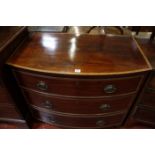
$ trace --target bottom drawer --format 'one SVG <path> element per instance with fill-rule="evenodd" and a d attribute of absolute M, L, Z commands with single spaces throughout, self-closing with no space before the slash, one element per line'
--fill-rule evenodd
<path fill-rule="evenodd" d="M 115 115 L 101 116 L 94 116 L 80 117 L 80 115 L 75 116 L 67 115 L 61 115 L 53 114 L 37 110 L 32 108 L 31 110 L 32 112 L 33 117 L 44 122 L 60 126 L 67 128 L 104 128 L 116 126 L 121 125 L 122 122 L 124 118 L 125 114 L 123 113 Z"/>
<path fill-rule="evenodd" d="M 136 107 L 136 109 L 134 113 L 133 114 L 134 119 L 136 119 L 137 121 L 146 122 L 144 123 L 154 124 L 155 126 L 155 111 L 146 109 L 142 107 Z"/>

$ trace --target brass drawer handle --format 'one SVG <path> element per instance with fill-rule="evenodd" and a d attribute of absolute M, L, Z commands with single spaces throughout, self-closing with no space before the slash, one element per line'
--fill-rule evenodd
<path fill-rule="evenodd" d="M 115 93 L 117 89 L 114 85 L 110 84 L 104 87 L 104 92 L 110 94 Z"/>
<path fill-rule="evenodd" d="M 55 121 L 53 117 L 52 116 L 48 116 L 48 121 L 49 119 L 50 123 L 55 123 Z"/>
<path fill-rule="evenodd" d="M 96 125 L 100 127 L 102 127 L 107 123 L 105 121 L 101 120 L 100 120 L 96 122 Z"/>
<path fill-rule="evenodd" d="M 53 106 L 51 102 L 47 100 L 43 103 L 43 106 L 48 109 L 52 109 Z"/>
<path fill-rule="evenodd" d="M 111 105 L 109 104 L 103 104 L 99 107 L 102 111 L 110 109 L 111 107 Z"/>
<path fill-rule="evenodd" d="M 48 89 L 48 88 L 47 84 L 43 81 L 39 81 L 36 86 L 37 86 L 37 88 L 44 91 Z"/>

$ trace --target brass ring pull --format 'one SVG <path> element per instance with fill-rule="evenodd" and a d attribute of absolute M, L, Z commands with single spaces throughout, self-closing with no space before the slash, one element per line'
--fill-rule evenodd
<path fill-rule="evenodd" d="M 117 89 L 114 85 L 110 84 L 104 87 L 104 92 L 110 94 L 115 93 Z"/>
<path fill-rule="evenodd" d="M 100 120 L 96 122 L 96 125 L 100 127 L 102 127 L 107 123 L 105 121 L 101 120 Z"/>
<path fill-rule="evenodd" d="M 102 104 L 99 108 L 104 111 L 105 110 L 111 109 L 109 108 L 111 107 L 110 104 Z"/>
<path fill-rule="evenodd" d="M 52 107 L 53 107 L 51 102 L 47 100 L 43 103 L 43 106 L 48 109 L 52 109 Z"/>
<path fill-rule="evenodd" d="M 49 119 L 50 123 L 55 123 L 55 121 L 53 117 L 52 116 L 48 116 L 48 121 Z"/>
<path fill-rule="evenodd" d="M 44 91 L 48 89 L 48 88 L 47 84 L 43 81 L 39 81 L 36 86 L 37 86 L 37 88 Z"/>

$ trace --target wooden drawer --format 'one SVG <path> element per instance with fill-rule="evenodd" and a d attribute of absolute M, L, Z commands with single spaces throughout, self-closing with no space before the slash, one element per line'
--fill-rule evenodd
<path fill-rule="evenodd" d="M 129 107 L 132 102 L 134 95 L 130 95 L 126 96 L 111 98 L 112 97 L 102 98 L 77 98 L 61 97 L 49 95 L 41 94 L 43 93 L 38 93 L 33 91 L 29 91 L 23 90 L 23 91 L 28 103 L 38 107 L 43 108 L 50 111 L 55 111 L 65 113 L 84 114 L 97 114 L 104 113 L 115 112 L 119 111 L 128 110 Z"/>
<path fill-rule="evenodd" d="M 154 108 L 155 110 L 155 93 L 144 93 L 142 97 L 140 102 L 138 103 L 141 105 L 147 106 L 151 108 Z"/>
<path fill-rule="evenodd" d="M 31 74 L 20 72 L 15 72 L 18 81 L 21 86 L 39 91 L 54 94 L 64 95 L 71 96 L 106 96 L 119 95 L 134 92 L 136 91 L 140 81 L 142 80 L 142 76 L 137 76 L 125 78 L 105 79 L 86 79 L 68 78 L 64 78 L 48 76 L 41 76 L 38 74 Z"/>
<path fill-rule="evenodd" d="M 136 109 L 133 115 L 134 119 L 138 120 L 139 121 L 150 124 L 154 124 L 155 126 L 155 111 L 153 110 L 146 109 L 142 107 L 136 107 Z"/>
<path fill-rule="evenodd" d="M 84 117 L 74 116 L 74 117 L 70 115 L 58 115 L 45 112 L 36 110 L 37 109 L 32 109 L 31 108 L 33 117 L 44 122 L 49 123 L 54 125 L 63 126 L 67 128 L 104 128 L 114 126 L 120 125 L 122 122 L 124 118 L 124 114 L 118 114 L 100 117 L 94 117 L 96 116 L 90 117 Z"/>

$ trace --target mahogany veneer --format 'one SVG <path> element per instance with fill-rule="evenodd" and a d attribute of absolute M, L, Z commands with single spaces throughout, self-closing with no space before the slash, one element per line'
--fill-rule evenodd
<path fill-rule="evenodd" d="M 32 91 L 25 89 L 26 90 L 23 89 L 24 94 L 27 99 L 32 106 L 35 107 L 39 107 L 47 110 L 48 111 L 59 112 L 63 113 L 78 114 L 100 114 L 118 111 L 122 111 L 127 109 L 126 108 L 130 106 L 133 101 L 134 95 L 135 94 L 120 96 L 121 97 L 109 98 L 85 98 L 67 97 L 63 97 L 52 95 L 40 93 L 33 91 Z"/>
<path fill-rule="evenodd" d="M 103 75 L 108 75 L 134 73 L 145 71 L 150 69 L 143 56 L 140 52 L 135 42 L 132 37 L 124 36 L 115 36 L 93 35 L 85 35 L 77 36 L 70 34 L 59 34 L 41 33 L 36 33 L 26 41 L 22 45 L 18 50 L 23 52 L 17 52 L 13 57 L 8 63 L 9 64 L 15 67 L 20 68 L 41 72 L 48 73 L 64 75 L 64 74 L 71 75 L 98 75 L 96 76 Z"/>
<path fill-rule="evenodd" d="M 75 115 L 74 116 L 70 115 L 64 115 L 52 114 L 47 112 L 41 111 L 38 109 L 31 108 L 32 112 L 35 118 L 48 123 L 52 123 L 58 126 L 65 128 L 104 128 L 116 126 L 121 125 L 125 113 L 118 113 L 101 116 L 95 116 L 97 115 L 86 117 Z"/>
<path fill-rule="evenodd" d="M 110 86 L 112 83 L 114 87 L 116 87 L 117 91 L 112 92 L 112 94 L 116 96 L 131 93 L 133 93 L 137 91 L 139 86 L 139 82 L 141 82 L 143 78 L 143 75 L 139 75 L 130 77 L 111 78 L 105 79 L 106 78 L 102 78 L 96 79 L 98 78 L 93 79 L 83 78 L 76 78 L 76 75 L 74 78 L 62 77 L 54 77 L 37 74 L 32 74 L 24 72 L 20 72 L 16 71 L 14 73 L 18 79 L 18 81 L 19 85 L 25 88 L 29 88 L 35 90 L 39 90 L 39 91 L 48 93 L 56 95 L 75 96 L 83 97 L 81 96 L 88 97 L 96 97 L 111 96 L 111 93 L 107 93 L 105 89 L 106 89 L 106 86 Z M 46 88 L 39 87 L 39 83 L 40 85 L 42 81 Z M 126 87 L 127 82 L 128 83 L 132 83 L 132 85 L 128 85 L 128 87 Z"/>
<path fill-rule="evenodd" d="M 7 63 L 12 70 L 32 114 L 34 118 L 63 128 L 109 128 L 122 125 L 126 118 L 131 107 L 135 101 L 138 92 L 142 86 L 147 75 L 151 68 L 149 63 L 137 45 L 136 41 L 132 37 L 126 36 L 90 35 L 82 35 L 78 36 L 70 34 L 34 33 L 29 36 L 29 37 L 16 51 L 16 53 L 11 57 Z"/>

